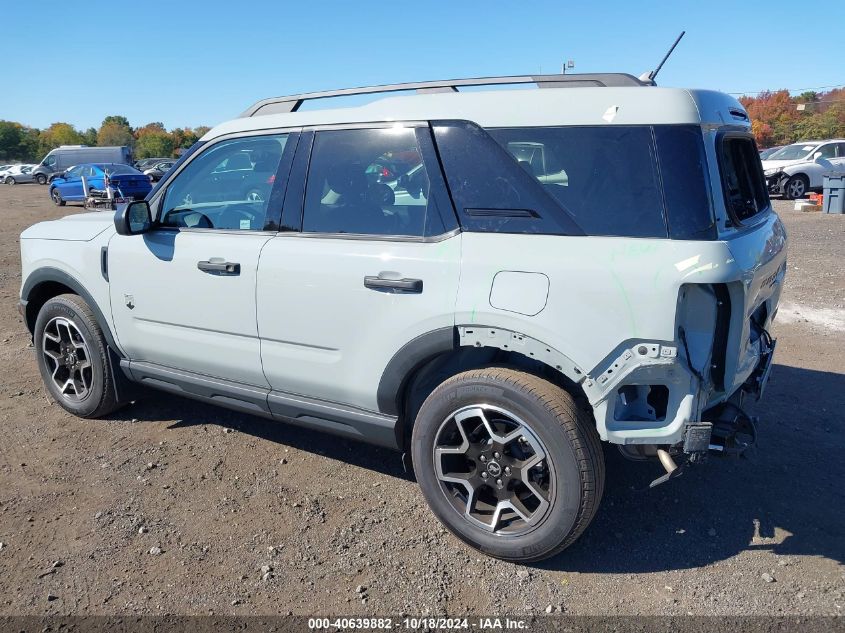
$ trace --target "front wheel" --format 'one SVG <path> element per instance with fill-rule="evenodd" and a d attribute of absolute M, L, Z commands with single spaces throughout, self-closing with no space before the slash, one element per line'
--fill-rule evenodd
<path fill-rule="evenodd" d="M 430 508 L 449 530 L 472 547 L 502 559 L 525 562 L 538 561 L 558 553 L 573 543 L 590 523 L 598 507 L 604 484 L 604 461 L 599 439 L 590 418 L 578 408 L 572 396 L 560 387 L 531 374 L 510 368 L 488 368 L 460 373 L 438 386 L 421 406 L 413 431 L 412 452 L 415 474 Z"/>
<path fill-rule="evenodd" d="M 10 176 L 7 176 L 3 182 L 7 185 L 12 185 L 16 184 L 16 182 L 14 178 Z"/>
<path fill-rule="evenodd" d="M 787 199 L 796 199 L 803 198 L 809 189 L 809 183 L 806 177 L 802 175 L 796 175 L 789 178 L 783 188 L 784 194 Z"/>
<path fill-rule="evenodd" d="M 37 183 L 40 185 L 46 185 L 48 180 L 46 176 L 43 174 L 37 174 L 35 178 Z"/>
<path fill-rule="evenodd" d="M 51 198 L 56 206 L 65 206 L 66 202 L 62 198 L 61 194 L 57 188 L 53 188 L 50 193 Z"/>
<path fill-rule="evenodd" d="M 77 295 L 66 294 L 49 299 L 39 311 L 34 330 L 34 343 L 39 369 L 46 387 L 53 399 L 67 411 L 79 417 L 96 418 L 107 414 L 120 406 L 115 394 L 107 344 L 104 335 L 87 303 Z"/>

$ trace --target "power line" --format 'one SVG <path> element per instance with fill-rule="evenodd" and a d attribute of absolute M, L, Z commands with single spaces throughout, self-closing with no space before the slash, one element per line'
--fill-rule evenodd
<path fill-rule="evenodd" d="M 786 90 L 791 93 L 795 92 L 812 91 L 845 87 L 845 84 L 838 84 L 834 85 L 822 86 L 817 87 L 797 88 L 780 88 L 777 90 Z M 763 92 L 770 91 L 770 89 L 763 89 L 763 90 L 736 92 L 732 92 L 726 93 L 732 95 L 738 95 L 742 96 L 754 94 L 758 94 Z"/>

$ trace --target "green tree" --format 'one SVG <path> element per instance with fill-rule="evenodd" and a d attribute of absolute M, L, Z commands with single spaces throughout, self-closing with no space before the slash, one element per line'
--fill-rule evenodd
<path fill-rule="evenodd" d="M 61 122 L 54 123 L 39 135 L 39 152 L 42 156 L 51 150 L 62 145 L 75 145 L 82 144 L 83 138 L 81 134 L 70 124 Z"/>
<path fill-rule="evenodd" d="M 157 157 L 168 157 L 172 156 L 174 148 L 173 139 L 169 133 L 161 131 L 149 131 L 139 135 L 135 149 L 135 154 L 137 158 Z"/>
<path fill-rule="evenodd" d="M 83 139 L 84 144 L 90 146 L 96 146 L 98 141 L 97 137 L 98 133 L 96 128 L 90 127 L 86 131 L 82 133 Z"/>
<path fill-rule="evenodd" d="M 0 160 L 12 160 L 17 159 L 21 149 L 22 131 L 22 127 L 19 123 L 8 121 L 0 121 Z"/>
<path fill-rule="evenodd" d="M 114 123 L 122 127 L 124 127 L 130 130 L 132 129 L 127 118 L 123 116 L 119 115 L 110 115 L 105 117 L 102 124 L 103 125 L 110 123 Z"/>
<path fill-rule="evenodd" d="M 127 145 L 131 146 L 134 142 L 134 137 L 131 130 L 128 126 L 116 121 L 108 119 L 117 117 L 107 117 L 97 133 L 97 144 L 100 146 L 122 146 Z"/>
<path fill-rule="evenodd" d="M 40 139 L 41 133 L 37 128 L 24 127 L 21 140 L 21 160 L 32 162 L 40 161 L 43 157 L 40 153 Z"/>

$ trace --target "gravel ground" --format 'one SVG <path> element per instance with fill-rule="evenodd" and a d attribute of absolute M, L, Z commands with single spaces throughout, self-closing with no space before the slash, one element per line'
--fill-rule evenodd
<path fill-rule="evenodd" d="M 18 237 L 23 227 L 82 209 L 52 207 L 44 186 L 0 187 L 0 363 L 7 368 L 0 389 L 0 615 L 23 614 L 460 614 L 475 613 L 542 614 L 550 610 L 571 614 L 841 614 L 845 603 L 845 501 L 843 472 L 845 381 L 845 216 L 796 213 L 788 203 L 776 203 L 791 238 L 789 271 L 781 315 L 773 331 L 780 343 L 767 398 L 753 410 L 762 419 L 760 445 L 753 460 L 713 460 L 650 492 L 646 490 L 660 467 L 627 462 L 609 447 L 607 487 L 601 508 L 591 527 L 573 547 L 541 565 L 521 566 L 482 557 L 450 536 L 430 514 L 412 477 L 404 473 L 398 454 L 164 395 L 152 394 L 104 421 L 87 421 L 71 417 L 46 397 L 16 304 L 20 280 Z"/>

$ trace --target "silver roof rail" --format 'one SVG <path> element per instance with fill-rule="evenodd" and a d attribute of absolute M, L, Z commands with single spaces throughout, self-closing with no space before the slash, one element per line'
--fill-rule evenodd
<path fill-rule="evenodd" d="M 485 77 L 378 85 L 308 93 L 264 99 L 257 102 L 241 114 L 242 118 L 269 114 L 297 112 L 305 101 L 319 99 L 356 95 L 386 93 L 413 90 L 420 93 L 458 92 L 458 87 L 518 84 L 535 84 L 540 88 L 646 86 L 654 84 L 625 73 L 600 73 L 596 74 L 561 74 Z"/>

